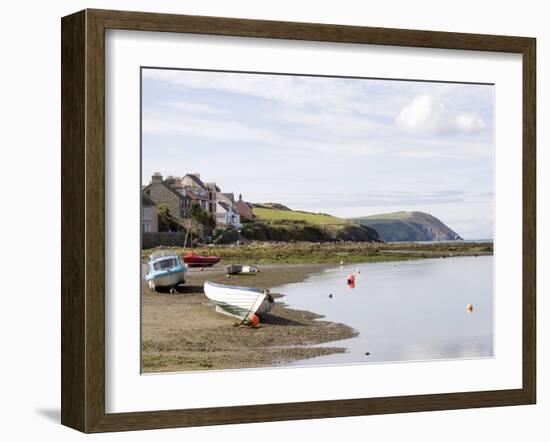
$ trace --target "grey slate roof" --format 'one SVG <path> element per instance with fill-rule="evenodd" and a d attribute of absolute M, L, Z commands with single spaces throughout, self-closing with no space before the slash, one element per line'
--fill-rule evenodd
<path fill-rule="evenodd" d="M 163 186 L 181 199 L 185 200 L 190 199 L 174 189 L 174 188 L 167 184 L 164 181 L 157 184 L 159 184 L 163 185 Z M 150 184 L 143 190 L 146 191 L 150 188 L 152 184 Z"/>
<path fill-rule="evenodd" d="M 188 177 L 193 181 L 200 187 L 206 189 L 208 189 L 207 188 L 201 179 L 196 176 L 192 174 L 186 174 L 183 178 Z"/>
<path fill-rule="evenodd" d="M 221 190 L 214 182 L 210 182 L 208 183 L 204 183 L 207 189 L 211 191 L 215 191 L 220 192 Z"/>
<path fill-rule="evenodd" d="M 145 206 L 156 206 L 156 203 L 144 192 L 142 192 L 142 205 Z"/>
<path fill-rule="evenodd" d="M 228 212 L 232 209 L 231 208 L 228 204 L 224 203 L 226 202 L 218 201 L 218 203 L 222 208 Z"/>
<path fill-rule="evenodd" d="M 223 195 L 233 203 L 234 203 L 234 194 L 232 193 L 222 193 L 222 195 Z"/>

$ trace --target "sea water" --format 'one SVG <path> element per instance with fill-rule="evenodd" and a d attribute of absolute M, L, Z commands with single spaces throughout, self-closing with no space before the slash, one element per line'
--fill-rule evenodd
<path fill-rule="evenodd" d="M 493 357 L 493 256 L 476 257 L 461 257 L 347 265 L 339 266 L 311 276 L 305 281 L 274 288 L 273 292 L 286 295 L 280 300 L 292 308 L 311 311 L 324 316 L 323 320 L 348 324 L 360 334 L 354 338 L 326 343 L 319 346 L 339 346 L 347 350 L 343 353 L 296 361 L 289 365 L 315 365 L 411 361 Z M 355 284 L 353 288 L 346 283 L 349 274 L 355 275 Z M 466 308 L 471 303 L 473 310 Z"/>

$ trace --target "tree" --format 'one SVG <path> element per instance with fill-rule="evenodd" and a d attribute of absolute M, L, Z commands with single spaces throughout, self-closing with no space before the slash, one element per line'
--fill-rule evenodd
<path fill-rule="evenodd" d="M 199 204 L 194 203 L 191 207 L 190 212 L 191 217 L 203 226 L 212 229 L 216 227 L 216 222 L 212 214 L 210 214 L 201 208 Z"/>
<path fill-rule="evenodd" d="M 176 221 L 174 220 L 169 211 L 168 207 L 164 204 L 157 205 L 158 224 L 158 228 L 159 232 L 167 232 L 182 231 L 183 227 Z"/>

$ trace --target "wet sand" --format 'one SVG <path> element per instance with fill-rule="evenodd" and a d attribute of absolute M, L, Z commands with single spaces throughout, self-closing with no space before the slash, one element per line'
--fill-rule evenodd
<path fill-rule="evenodd" d="M 205 280 L 227 284 L 270 289 L 284 284 L 302 281 L 311 275 L 334 265 L 327 264 L 262 264 L 259 275 L 240 275 L 227 278 L 222 265 L 202 270 L 194 268 L 188 270 L 186 284 L 174 295 L 167 293 L 155 293 L 143 282 L 142 297 L 142 372 L 155 372 L 229 369 L 278 366 L 290 361 L 343 352 L 344 348 L 336 346 L 312 349 L 311 345 L 350 338 L 358 335 L 354 329 L 346 325 L 323 321 L 320 316 L 310 312 L 294 310 L 285 307 L 284 298 L 273 292 L 276 299 L 274 308 L 262 321 L 260 328 L 255 329 L 245 326 L 236 326 L 238 320 L 215 312 L 215 307 L 203 294 L 203 284 Z"/>

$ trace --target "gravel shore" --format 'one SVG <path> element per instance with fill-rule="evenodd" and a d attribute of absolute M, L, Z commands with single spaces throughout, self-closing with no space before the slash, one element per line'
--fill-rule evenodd
<path fill-rule="evenodd" d="M 324 321 L 314 313 L 286 308 L 283 297 L 276 296 L 275 308 L 262 320 L 260 328 L 254 329 L 244 326 L 235 326 L 235 319 L 215 312 L 214 307 L 204 295 L 203 286 L 205 280 L 228 284 L 269 289 L 290 283 L 303 281 L 310 275 L 327 269 L 331 264 L 262 264 L 259 275 L 242 275 L 226 278 L 223 266 L 201 269 L 189 269 L 186 283 L 175 296 L 168 293 L 154 293 L 143 282 L 142 297 L 142 372 L 155 372 L 230 369 L 276 366 L 291 361 L 346 351 L 341 347 L 311 347 L 312 345 L 350 338 L 358 334 L 349 326 Z"/>

